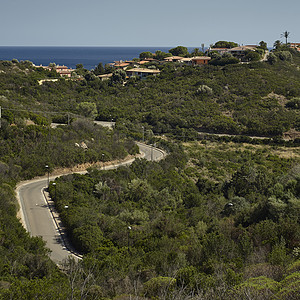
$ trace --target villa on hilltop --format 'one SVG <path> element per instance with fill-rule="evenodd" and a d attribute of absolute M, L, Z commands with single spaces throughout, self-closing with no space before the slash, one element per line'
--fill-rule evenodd
<path fill-rule="evenodd" d="M 298 51 L 300 51 L 300 43 L 290 43 L 289 46 L 291 48 L 293 48 L 297 50 Z"/>
<path fill-rule="evenodd" d="M 55 70 L 60 76 L 70 78 L 72 75 L 72 73 L 74 70 L 64 65 L 62 66 L 58 65 L 50 66 L 45 66 L 39 65 L 41 66 L 36 66 L 34 67 L 41 68 L 51 71 L 51 70 Z"/>
<path fill-rule="evenodd" d="M 157 75 L 160 73 L 160 70 L 154 69 L 138 68 L 134 68 L 132 69 L 126 70 L 126 73 L 129 78 L 135 76 L 136 76 L 142 79 L 150 75 L 156 76 Z"/>

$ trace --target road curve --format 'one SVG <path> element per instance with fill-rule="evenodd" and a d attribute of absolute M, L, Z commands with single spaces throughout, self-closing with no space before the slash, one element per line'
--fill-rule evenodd
<path fill-rule="evenodd" d="M 46 243 L 46 246 L 51 250 L 50 257 L 57 265 L 69 256 L 80 257 L 72 250 L 70 245 L 66 246 L 66 240 L 64 237 L 65 234 L 59 218 L 56 213 L 53 205 L 48 197 L 47 192 L 44 191 L 48 183 L 48 177 L 40 178 L 22 182 L 17 185 L 16 192 L 20 208 L 19 215 L 21 221 L 25 229 L 29 232 L 31 236 L 41 236 Z M 157 161 L 162 159 L 167 155 L 164 151 L 155 147 L 140 143 L 137 143 L 142 154 L 142 157 L 150 161 Z M 133 159 L 123 162 L 106 166 L 101 169 L 107 170 L 116 168 L 122 165 L 129 165 L 135 160 Z M 55 178 L 66 174 L 51 176 L 49 180 L 54 180 Z M 83 174 L 87 171 L 77 172 Z"/>

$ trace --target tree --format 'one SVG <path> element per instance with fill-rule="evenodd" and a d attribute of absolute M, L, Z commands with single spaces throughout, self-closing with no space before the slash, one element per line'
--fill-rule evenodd
<path fill-rule="evenodd" d="M 267 60 L 270 64 L 274 64 L 277 60 L 277 56 L 273 53 L 270 53 L 267 58 Z"/>
<path fill-rule="evenodd" d="M 94 74 L 97 75 L 101 75 L 105 73 L 105 70 L 102 64 L 103 63 L 99 63 L 98 65 L 94 70 Z"/>
<path fill-rule="evenodd" d="M 283 61 L 291 61 L 292 59 L 292 54 L 288 51 L 280 51 L 275 54 L 278 54 L 279 59 Z"/>
<path fill-rule="evenodd" d="M 112 75 L 112 81 L 116 83 L 123 83 L 126 78 L 126 73 L 125 71 L 121 69 L 118 69 L 114 71 Z"/>
<path fill-rule="evenodd" d="M 157 50 L 155 53 L 155 58 L 159 60 L 163 60 L 163 59 L 172 55 L 171 53 L 166 53 L 160 50 Z"/>
<path fill-rule="evenodd" d="M 83 64 L 76 64 L 76 69 L 83 69 Z"/>
<path fill-rule="evenodd" d="M 169 50 L 169 51 L 172 55 L 177 56 L 184 56 L 184 57 L 189 55 L 188 49 L 186 47 L 182 46 L 178 46 L 176 47 Z"/>
<path fill-rule="evenodd" d="M 205 54 L 198 49 L 200 48 L 195 48 L 191 53 L 191 54 L 193 57 L 196 56 L 201 56 Z"/>
<path fill-rule="evenodd" d="M 83 116 L 88 117 L 95 118 L 97 115 L 97 108 L 95 103 L 89 102 L 81 102 L 78 106 L 78 107 L 80 114 L 85 115 Z"/>
<path fill-rule="evenodd" d="M 286 41 L 286 46 L 288 43 L 288 39 L 290 35 L 290 32 L 286 31 L 282 33 L 281 36 L 282 37 L 284 37 Z"/>
<path fill-rule="evenodd" d="M 201 45 L 202 51 L 204 54 L 205 50 L 205 44 L 203 43 Z"/>
<path fill-rule="evenodd" d="M 215 43 L 212 47 L 213 48 L 233 48 L 238 46 L 238 44 L 234 42 L 223 41 L 219 41 Z"/>
<path fill-rule="evenodd" d="M 267 43 L 263 41 L 262 40 L 259 44 L 259 47 L 257 47 L 264 50 L 268 50 L 267 45 Z"/>
<path fill-rule="evenodd" d="M 139 58 L 142 59 L 149 58 L 153 58 L 153 54 L 151 52 L 148 51 L 140 53 Z"/>
<path fill-rule="evenodd" d="M 252 50 L 248 51 L 246 55 L 245 56 L 245 60 L 250 61 L 259 61 L 261 57 L 261 56 L 258 52 L 254 51 L 250 51 Z"/>
<path fill-rule="evenodd" d="M 279 50 L 280 49 L 282 45 L 280 41 L 281 40 L 276 40 L 273 45 L 273 47 L 277 50 Z"/>

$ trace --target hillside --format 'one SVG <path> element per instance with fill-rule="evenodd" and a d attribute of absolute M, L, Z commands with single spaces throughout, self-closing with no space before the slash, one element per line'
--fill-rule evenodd
<path fill-rule="evenodd" d="M 156 133 L 175 133 L 183 129 L 206 131 L 222 133 L 267 136 L 282 136 L 284 132 L 291 130 L 299 130 L 299 118 L 300 68 L 300 53 L 293 53 L 292 61 L 278 59 L 272 64 L 265 62 L 258 62 L 220 66 L 209 65 L 199 67 L 183 66 L 173 63 L 155 65 L 162 70 L 160 76 L 155 77 L 151 76 L 143 80 L 129 79 L 125 85 L 113 80 L 102 81 L 92 73 L 86 70 L 81 71 L 85 79 L 81 80 L 66 80 L 62 79 L 57 82 L 45 82 L 40 86 L 38 80 L 58 76 L 56 72 L 33 68 L 29 62 L 20 63 L 2 62 L 0 66 L 0 106 L 10 108 L 23 108 L 31 110 L 45 111 L 60 112 L 68 112 L 93 117 L 100 120 L 116 120 L 121 126 L 125 125 L 133 134 L 140 134 L 141 126 Z M 13 112 L 3 111 L 3 118 L 9 119 Z M 59 115 L 47 115 L 49 119 L 59 119 Z M 16 111 L 12 115 L 19 115 Z M 60 119 L 67 118 L 61 115 Z"/>
<path fill-rule="evenodd" d="M 300 156 L 297 135 L 300 130 L 299 114 L 300 96 L 300 55 L 292 51 L 292 59 L 267 62 L 258 62 L 220 66 L 209 65 L 200 67 L 184 66 L 175 63 L 155 64 L 161 71 L 160 75 L 140 80 L 133 78 L 123 82 L 116 77 L 103 82 L 90 71 L 81 70 L 84 79 L 60 79 L 55 82 L 41 80 L 57 78 L 57 72 L 34 68 L 30 62 L 0 61 L 0 105 L 2 109 L 0 136 L 0 298 L 8 299 L 157 299 L 298 299 L 299 292 L 300 226 Z M 81 262 L 66 261 L 59 268 L 50 261 L 43 240 L 29 237 L 16 218 L 17 205 L 14 194 L 14 187 L 18 181 L 44 175 L 47 171 L 44 165 L 49 165 L 51 171 L 57 168 L 122 158 L 137 151 L 132 138 L 142 140 L 167 150 L 168 156 L 160 162 L 137 161 L 130 166 L 108 171 L 100 171 L 91 167 L 86 175 L 69 175 L 56 179 L 56 190 L 50 185 L 50 193 L 55 199 L 56 205 L 73 245 L 85 256 Z M 115 128 L 111 130 L 92 124 L 88 119 L 116 121 Z M 243 136 L 200 136 L 196 131 L 201 131 Z M 283 133 L 292 130 L 296 138 L 290 142 L 282 142 Z M 69 124 L 56 128 L 49 127 L 52 121 Z M 252 139 L 246 135 L 272 137 L 272 139 Z M 67 202 L 69 210 L 63 209 Z"/>

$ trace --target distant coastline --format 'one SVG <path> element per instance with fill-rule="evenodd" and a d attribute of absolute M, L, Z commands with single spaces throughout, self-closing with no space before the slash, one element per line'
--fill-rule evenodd
<path fill-rule="evenodd" d="M 166 52 L 173 47 L 104 47 L 75 47 L 67 46 L 63 47 L 53 46 L 0 46 L 0 60 L 9 60 L 16 59 L 20 61 L 28 60 L 32 62 L 36 65 L 42 65 L 46 66 L 50 63 L 55 63 L 59 65 L 65 65 L 71 68 L 76 68 L 76 64 L 83 64 L 84 68 L 90 70 L 95 68 L 100 62 L 104 65 L 111 62 L 121 60 L 130 60 L 133 58 L 138 57 L 141 52 L 147 51 L 154 52 L 158 50 Z M 191 51 L 194 47 L 187 48 Z"/>

